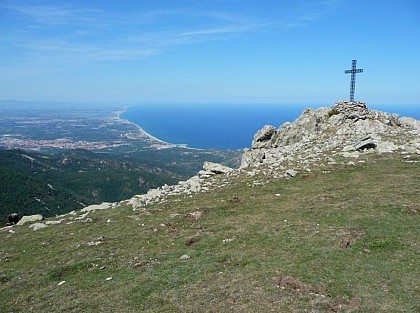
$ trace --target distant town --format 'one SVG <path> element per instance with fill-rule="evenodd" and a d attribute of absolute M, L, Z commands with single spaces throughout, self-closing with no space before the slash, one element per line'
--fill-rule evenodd
<path fill-rule="evenodd" d="M 0 148 L 7 149 L 16 149 L 42 151 L 68 149 L 81 149 L 109 151 L 117 149 L 122 151 L 127 150 L 161 149 L 176 146 L 161 141 L 149 135 L 136 125 L 126 120 L 120 119 L 119 112 L 99 112 L 87 111 L 80 108 L 68 107 L 53 112 L 49 111 L 46 117 L 44 111 L 35 109 L 30 112 L 19 110 L 14 111 L 3 107 L 0 110 Z"/>

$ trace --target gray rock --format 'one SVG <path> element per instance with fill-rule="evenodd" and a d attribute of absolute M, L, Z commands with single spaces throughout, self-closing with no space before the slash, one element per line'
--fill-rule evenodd
<path fill-rule="evenodd" d="M 255 149 L 266 147 L 269 147 L 272 139 L 273 137 L 277 132 L 275 127 L 271 125 L 266 125 L 254 135 L 254 138 L 252 142 L 252 148 Z"/>
<path fill-rule="evenodd" d="M 343 157 L 348 158 L 358 158 L 360 155 L 361 154 L 357 151 L 353 151 L 351 152 L 343 152 L 342 155 Z"/>
<path fill-rule="evenodd" d="M 286 171 L 286 174 L 290 177 L 295 177 L 298 173 L 298 172 L 292 169 L 290 169 Z"/>
<path fill-rule="evenodd" d="M 224 166 L 220 164 L 206 161 L 205 163 L 204 161 L 203 169 L 206 171 L 212 172 L 215 174 L 224 174 L 233 171 L 233 169 L 226 166 Z"/>
<path fill-rule="evenodd" d="M 196 193 L 200 191 L 201 190 L 201 186 L 200 181 L 198 176 L 194 176 L 192 177 L 186 181 L 188 183 L 189 189 L 192 192 Z"/>
<path fill-rule="evenodd" d="M 28 227 L 33 228 L 34 231 L 48 227 L 45 223 L 36 223 L 32 224 Z"/>
<path fill-rule="evenodd" d="M 402 126 L 420 131 L 420 120 L 415 119 L 410 117 L 402 117 L 398 119 L 400 120 L 399 121 Z"/>
<path fill-rule="evenodd" d="M 377 152 L 381 154 L 382 153 L 391 153 L 398 149 L 398 146 L 396 145 L 392 142 L 379 142 L 377 146 Z"/>
<path fill-rule="evenodd" d="M 365 138 L 353 147 L 355 147 L 355 150 L 361 151 L 365 150 L 374 149 L 377 147 L 378 142 L 371 137 L 369 136 Z"/>
<path fill-rule="evenodd" d="M 105 210 L 111 208 L 112 204 L 113 203 L 104 202 L 100 204 L 96 204 L 88 206 L 82 209 L 81 212 L 90 212 L 98 210 Z"/>
<path fill-rule="evenodd" d="M 344 152 L 354 151 L 355 149 L 354 145 L 349 145 L 345 146 L 342 150 Z"/>
<path fill-rule="evenodd" d="M 198 176 L 201 178 L 208 178 L 213 176 L 216 175 L 215 173 L 211 171 L 202 170 L 198 172 Z"/>
<path fill-rule="evenodd" d="M 62 220 L 58 220 L 52 221 L 54 220 L 48 221 L 46 221 L 46 225 L 54 225 L 61 224 L 63 220 L 61 219 Z"/>
<path fill-rule="evenodd" d="M 17 225 L 21 226 L 27 223 L 31 223 L 43 220 L 44 218 L 41 214 L 37 214 L 35 215 L 27 216 L 23 216 L 21 220 L 15 225 Z"/>
<path fill-rule="evenodd" d="M 414 146 L 409 144 L 405 145 L 404 144 L 403 148 L 406 153 L 414 154 L 416 153 L 418 149 Z"/>

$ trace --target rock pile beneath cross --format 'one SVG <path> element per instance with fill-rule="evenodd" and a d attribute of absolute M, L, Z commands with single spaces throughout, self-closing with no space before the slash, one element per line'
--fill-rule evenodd
<path fill-rule="evenodd" d="M 294 123 L 285 123 L 277 129 L 273 126 L 266 125 L 255 134 L 251 149 L 246 149 L 242 157 L 241 168 L 258 167 L 263 164 L 268 165 L 280 165 L 288 162 L 307 163 L 305 164 L 316 163 L 322 158 L 347 157 L 356 158 L 363 152 L 390 153 L 396 151 L 403 153 L 415 153 L 420 154 L 420 121 L 413 118 L 401 117 L 397 115 L 368 109 L 364 102 L 355 102 L 341 101 L 331 108 L 306 109 Z"/>

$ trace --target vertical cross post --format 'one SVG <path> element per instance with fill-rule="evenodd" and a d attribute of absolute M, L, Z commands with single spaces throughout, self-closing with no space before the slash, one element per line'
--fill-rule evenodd
<path fill-rule="evenodd" d="M 350 70 L 345 70 L 345 74 L 351 73 L 350 93 L 350 101 L 353 102 L 354 102 L 355 85 L 356 77 L 356 73 L 362 73 L 363 71 L 363 69 L 357 69 L 356 66 L 357 60 L 352 60 L 352 69 Z"/>

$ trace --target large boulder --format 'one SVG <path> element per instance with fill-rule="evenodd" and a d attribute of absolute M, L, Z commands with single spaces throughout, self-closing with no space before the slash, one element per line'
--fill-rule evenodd
<path fill-rule="evenodd" d="M 378 143 L 377 141 L 370 136 L 363 138 L 360 142 L 355 145 L 355 150 L 361 151 L 365 150 L 374 149 L 377 147 Z"/>
<path fill-rule="evenodd" d="M 21 226 L 27 223 L 31 223 L 43 220 L 44 218 L 41 214 L 37 214 L 35 215 L 27 216 L 23 216 L 22 219 L 15 225 Z"/>
<path fill-rule="evenodd" d="M 252 148 L 255 149 L 262 148 L 266 148 L 270 147 L 273 136 L 277 133 L 277 131 L 275 127 L 271 125 L 266 125 L 254 135 L 254 138 L 252 142 Z"/>
<path fill-rule="evenodd" d="M 232 168 L 216 163 L 205 161 L 207 162 L 204 162 L 203 168 L 205 171 L 212 172 L 215 174 L 226 174 L 224 173 L 232 172 L 233 170 Z"/>
<path fill-rule="evenodd" d="M 82 209 L 81 212 L 89 212 L 99 210 L 104 210 L 108 209 L 112 207 L 112 203 L 104 202 L 100 204 L 98 204 L 90 205 Z"/>
<path fill-rule="evenodd" d="M 400 122 L 402 126 L 409 128 L 410 128 L 419 132 L 420 132 L 420 120 L 417 120 L 413 118 L 409 117 L 401 117 L 400 119 L 399 117 L 399 122 Z"/>

